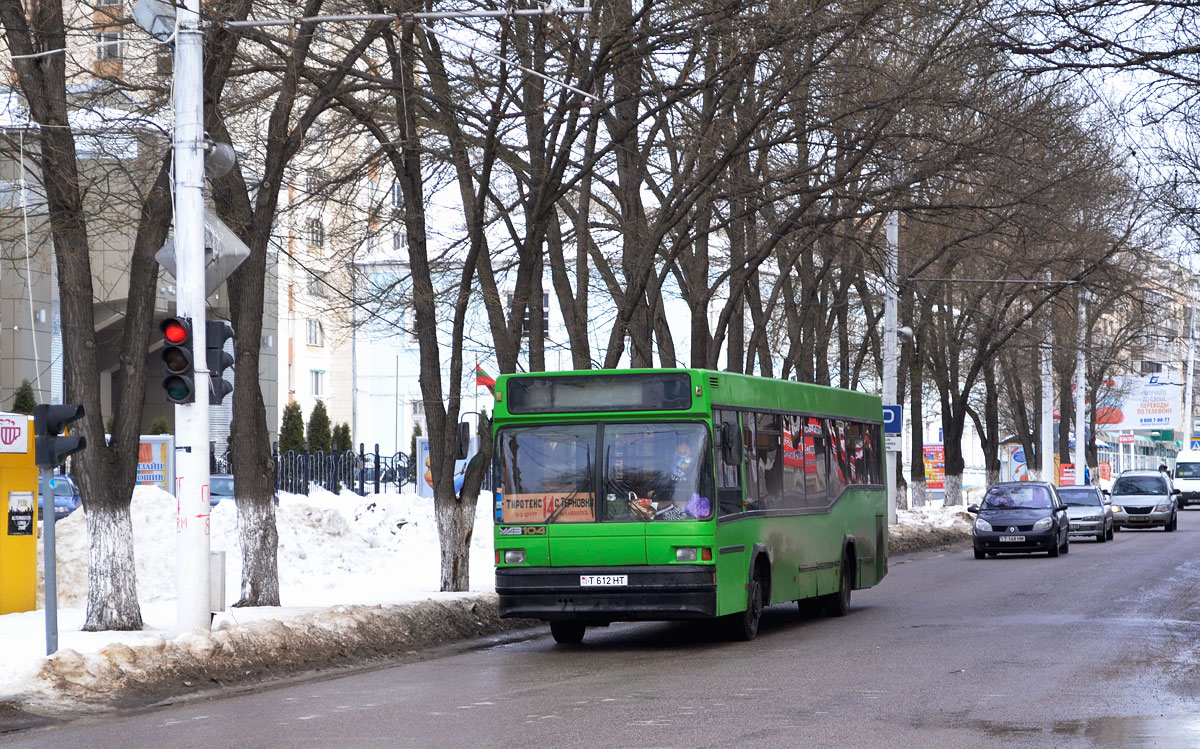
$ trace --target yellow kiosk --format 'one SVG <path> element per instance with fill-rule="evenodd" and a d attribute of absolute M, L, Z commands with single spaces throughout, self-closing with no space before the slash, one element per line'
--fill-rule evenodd
<path fill-rule="evenodd" d="M 4 502 L 7 510 L 4 525 L 4 531 L 0 536 L 0 615 L 34 610 L 36 606 L 37 578 L 37 510 L 38 470 L 35 464 L 33 418 L 24 414 L 0 413 L 0 501 Z M 47 499 L 51 523 L 53 518 L 53 497 Z"/>

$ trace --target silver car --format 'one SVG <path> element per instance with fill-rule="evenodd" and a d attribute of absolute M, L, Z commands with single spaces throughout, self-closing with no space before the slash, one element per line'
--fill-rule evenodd
<path fill-rule="evenodd" d="M 1160 527 L 1169 532 L 1177 529 L 1177 513 L 1176 496 L 1181 492 L 1172 488 L 1170 480 L 1160 471 L 1124 471 L 1115 481 L 1110 494 L 1114 523 L 1114 529 Z"/>
<path fill-rule="evenodd" d="M 1060 497 L 1067 506 L 1067 510 L 1070 521 L 1070 536 L 1092 536 L 1099 543 L 1113 538 L 1114 526 L 1112 507 L 1107 497 L 1096 486 L 1059 486 L 1058 491 Z"/>

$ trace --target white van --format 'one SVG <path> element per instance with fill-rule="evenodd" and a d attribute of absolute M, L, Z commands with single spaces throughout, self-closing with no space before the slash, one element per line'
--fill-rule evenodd
<path fill-rule="evenodd" d="M 1178 498 L 1178 505 L 1181 510 L 1190 503 L 1200 504 L 1200 451 L 1186 450 L 1178 453 L 1173 476 L 1175 488 L 1179 489 L 1181 493 Z"/>

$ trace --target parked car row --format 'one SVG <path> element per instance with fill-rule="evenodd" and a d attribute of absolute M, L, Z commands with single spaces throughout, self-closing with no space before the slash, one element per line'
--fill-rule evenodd
<path fill-rule="evenodd" d="M 990 486 L 980 504 L 968 506 L 968 512 L 976 515 L 973 527 L 974 558 L 982 559 L 1004 553 L 1046 552 L 1052 557 L 1068 553 L 1071 536 L 1090 537 L 1101 543 L 1112 539 L 1114 532 L 1126 528 L 1162 528 L 1169 533 L 1177 529 L 1180 490 L 1174 487 L 1169 476 L 1161 471 L 1124 471 L 1115 481 L 1109 493 L 1092 486 L 1073 486 L 1057 487 L 1047 482 L 1005 482 Z"/>

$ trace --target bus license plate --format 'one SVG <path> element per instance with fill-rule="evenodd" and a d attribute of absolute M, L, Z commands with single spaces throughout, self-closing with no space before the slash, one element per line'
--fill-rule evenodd
<path fill-rule="evenodd" d="M 580 586 L 627 586 L 628 582 L 628 575 L 580 575 Z"/>
<path fill-rule="evenodd" d="M 1004 542 L 1022 542 L 1026 541 L 1025 536 L 1021 535 L 1022 536 L 1000 536 L 999 541 Z"/>

